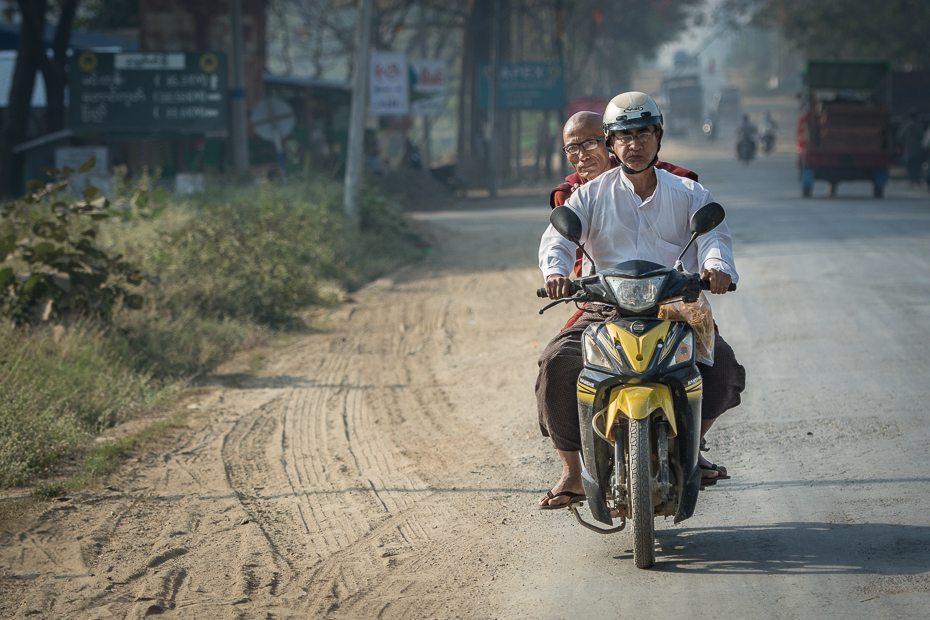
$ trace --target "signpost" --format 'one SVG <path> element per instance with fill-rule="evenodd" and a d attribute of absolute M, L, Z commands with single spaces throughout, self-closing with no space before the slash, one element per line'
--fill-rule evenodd
<path fill-rule="evenodd" d="M 283 144 L 283 139 L 289 136 L 296 126 L 296 119 L 294 111 L 287 102 L 277 98 L 272 97 L 260 100 L 252 110 L 250 119 L 256 135 L 265 140 L 273 142 L 277 153 L 282 178 L 286 178 L 285 158 Z"/>
<path fill-rule="evenodd" d="M 532 109 L 560 109 L 565 107 L 564 72 L 561 63 L 502 63 L 498 65 L 496 88 L 497 109 L 503 110 Z M 481 109 L 488 109 L 490 87 L 489 82 L 490 70 L 488 64 L 478 64 L 478 96 Z"/>
<path fill-rule="evenodd" d="M 142 53 L 102 53 L 78 50 L 70 59 L 69 76 L 70 104 L 70 128 L 76 132 L 96 131 L 133 134 L 184 133 L 223 137 L 228 135 L 228 100 L 226 59 L 223 53 L 203 52 Z"/>

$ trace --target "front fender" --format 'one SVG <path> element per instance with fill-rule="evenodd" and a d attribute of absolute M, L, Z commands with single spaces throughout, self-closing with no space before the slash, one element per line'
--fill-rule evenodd
<path fill-rule="evenodd" d="M 633 386 L 625 386 L 612 392 L 608 406 L 605 428 L 611 438 L 615 422 L 619 416 L 637 420 L 647 418 L 654 412 L 661 409 L 670 426 L 669 434 L 670 438 L 677 436 L 677 426 L 675 418 L 672 396 L 668 386 L 661 384 L 644 384 Z"/>

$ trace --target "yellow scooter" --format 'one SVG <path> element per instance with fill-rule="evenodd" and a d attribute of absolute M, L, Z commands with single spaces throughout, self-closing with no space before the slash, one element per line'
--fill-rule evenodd
<path fill-rule="evenodd" d="M 713 322 L 707 306 L 701 306 L 707 282 L 682 270 L 681 257 L 699 235 L 709 232 L 723 221 L 725 212 L 718 203 L 709 203 L 694 213 L 689 224 L 693 236 L 673 268 L 642 260 L 627 261 L 573 282 L 571 297 L 554 301 L 541 309 L 540 313 L 564 301 L 610 305 L 617 313 L 613 320 L 588 326 L 582 337 L 584 366 L 576 384 L 584 469 L 582 477 L 591 517 L 608 528 L 587 522 L 578 511 L 580 503 L 569 503 L 569 508 L 580 524 L 605 535 L 623 530 L 628 518 L 632 523 L 634 565 L 647 569 L 655 564 L 654 518 L 673 516 L 675 524 L 692 516 L 701 486 L 701 471 L 698 465 L 701 417 L 702 379 L 695 360 L 712 352 Z M 559 233 L 580 247 L 581 221 L 571 209 L 563 206 L 551 211 L 550 222 Z M 537 296 L 546 297 L 545 289 L 538 289 Z"/>

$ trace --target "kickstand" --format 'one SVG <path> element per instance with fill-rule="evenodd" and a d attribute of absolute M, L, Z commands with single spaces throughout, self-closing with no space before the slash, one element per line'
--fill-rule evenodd
<path fill-rule="evenodd" d="M 582 505 L 570 503 L 568 506 L 568 510 L 572 512 L 577 521 L 584 527 L 592 531 L 602 534 L 610 534 L 618 532 L 624 529 L 626 524 L 626 518 L 621 516 L 621 524 L 617 527 L 607 529 L 599 527 L 584 521 L 577 511 L 577 506 Z"/>

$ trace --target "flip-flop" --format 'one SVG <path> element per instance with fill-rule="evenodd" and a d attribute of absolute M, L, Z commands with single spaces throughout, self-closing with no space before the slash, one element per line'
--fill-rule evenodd
<path fill-rule="evenodd" d="M 586 495 L 565 491 L 555 494 L 554 495 L 551 490 L 546 493 L 547 500 L 551 500 L 560 497 L 566 497 L 570 500 L 566 503 L 555 505 L 543 505 L 537 507 L 541 510 L 545 510 L 565 508 L 572 504 L 587 500 L 585 496 Z"/>
<path fill-rule="evenodd" d="M 720 467 L 716 464 L 712 463 L 708 466 L 699 465 L 700 469 L 708 471 L 714 471 L 718 473 L 717 477 L 709 478 L 704 478 L 702 475 L 702 484 L 706 486 L 716 483 L 716 481 L 730 479 L 731 477 L 720 471 Z"/>

